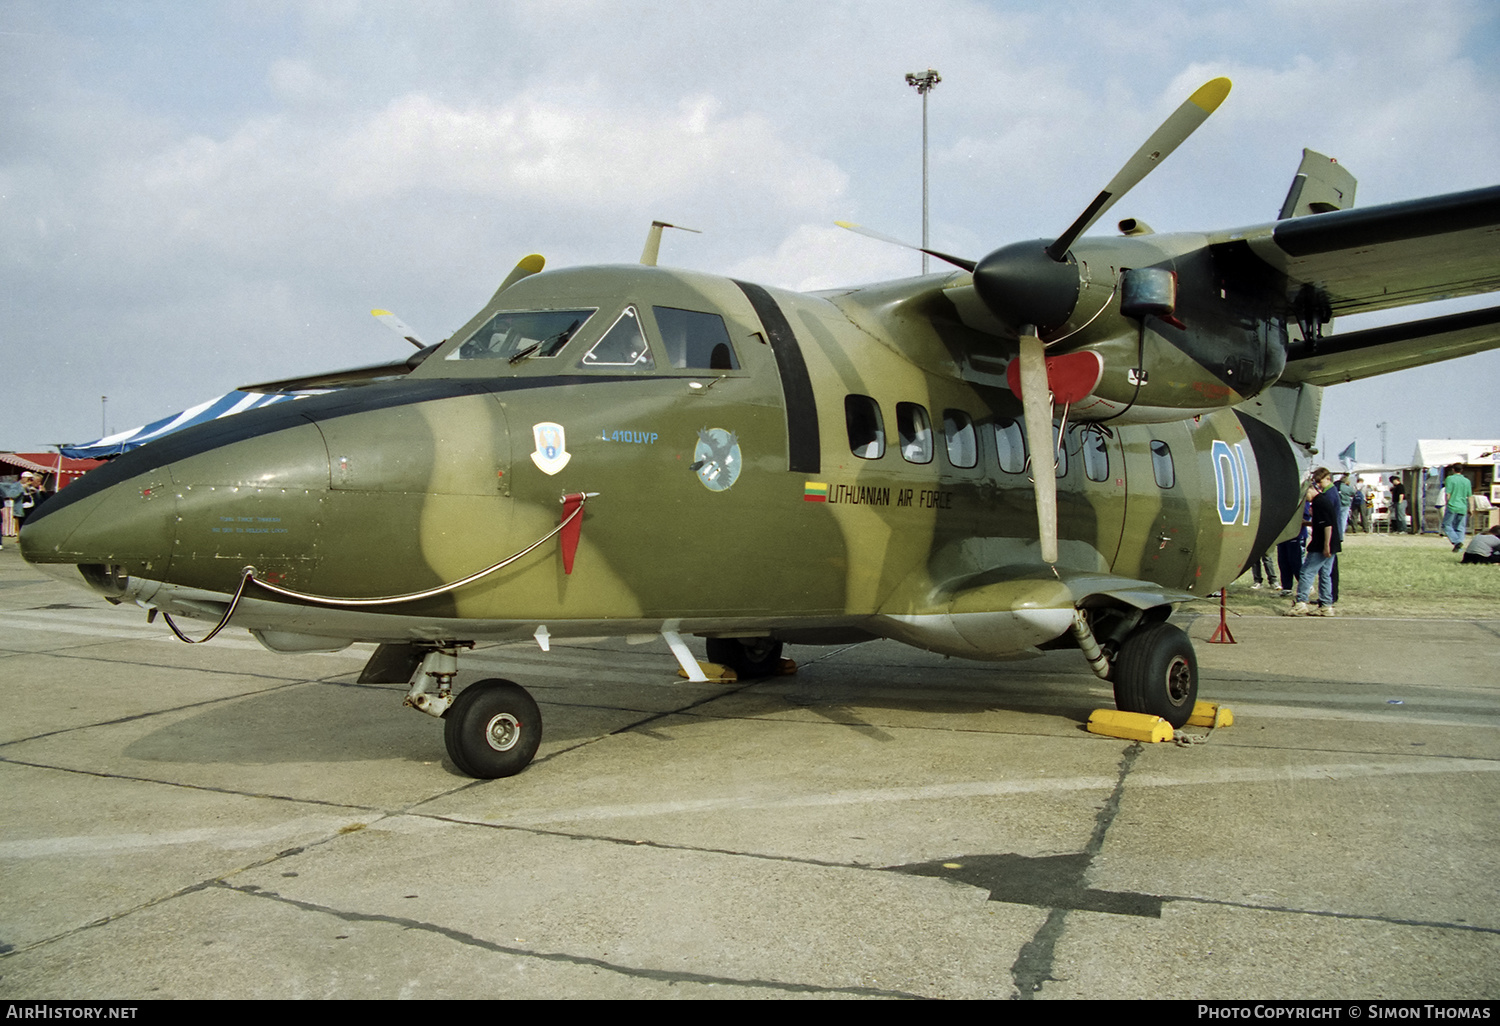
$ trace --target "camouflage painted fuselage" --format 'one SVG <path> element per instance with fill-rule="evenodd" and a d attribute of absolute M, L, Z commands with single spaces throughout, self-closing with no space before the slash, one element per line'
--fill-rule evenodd
<path fill-rule="evenodd" d="M 409 375 L 256 410 L 153 442 L 92 473 L 38 510 L 21 536 L 26 557 L 36 564 L 75 565 L 107 595 L 214 620 L 244 569 L 297 592 L 345 598 L 402 595 L 457 580 L 528 546 L 558 525 L 564 494 L 589 493 L 572 574 L 565 573 L 555 540 L 485 579 L 439 597 L 374 609 L 318 608 L 249 590 L 234 620 L 293 650 L 326 639 L 393 641 L 528 637 L 542 624 L 555 637 L 678 631 L 819 641 L 884 635 L 957 656 L 997 657 L 1053 639 L 1068 629 L 1073 607 L 1094 597 L 1146 606 L 1173 592 L 1204 596 L 1234 578 L 1281 530 L 1297 507 L 1298 460 L 1286 438 L 1297 390 L 1154 425 L 1068 422 L 1058 471 L 1059 559 L 1056 573 L 1039 561 L 1032 464 L 1051 474 L 1050 441 L 1024 440 L 1028 463 L 1014 449 L 1022 405 L 1006 386 L 995 336 L 970 327 L 946 289 L 963 276 L 940 276 L 827 295 L 792 294 L 701 274 L 635 266 L 543 272 L 513 285 Z M 460 359 L 460 347 L 500 311 L 593 311 L 555 354 Z M 722 317 L 734 364 L 676 366 L 661 325 L 684 310 Z M 588 358 L 623 314 L 639 321 L 650 363 L 604 365 Z M 1131 597 L 1132 581 L 1158 586 L 1154 594 Z M 973 356 L 995 350 L 994 368 Z"/>

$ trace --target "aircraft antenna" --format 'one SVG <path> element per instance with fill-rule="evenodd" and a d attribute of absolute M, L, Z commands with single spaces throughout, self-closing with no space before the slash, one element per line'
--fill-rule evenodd
<path fill-rule="evenodd" d="M 670 228 L 701 234 L 700 230 L 689 228 L 655 220 L 648 232 L 648 237 L 639 263 L 645 266 L 657 266 L 660 245 L 663 229 Z"/>

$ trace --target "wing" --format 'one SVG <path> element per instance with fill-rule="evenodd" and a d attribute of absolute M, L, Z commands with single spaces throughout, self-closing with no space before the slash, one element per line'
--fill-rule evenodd
<path fill-rule="evenodd" d="M 1255 255 L 1289 279 L 1289 300 L 1314 291 L 1326 304 L 1334 317 L 1500 290 L 1500 186 L 1479 190 L 1360 209 L 1343 210 L 1288 219 L 1269 225 L 1228 234 L 1215 243 L 1244 240 Z"/>
<path fill-rule="evenodd" d="M 1328 336 L 1311 345 L 1305 342 L 1293 342 L 1288 348 L 1288 363 L 1281 380 L 1327 386 L 1481 352 L 1500 346 L 1500 308 L 1487 308 L 1418 321 Z"/>
<path fill-rule="evenodd" d="M 1211 242 L 1218 251 L 1247 247 L 1259 260 L 1286 277 L 1287 305 L 1304 324 L 1304 334 L 1317 335 L 1306 328 L 1336 317 L 1500 290 L 1500 188 L 1495 187 L 1374 207 L 1309 215 L 1221 235 Z M 1329 385 L 1471 354 L 1500 346 L 1500 307 L 1295 342 L 1288 349 L 1284 381 Z"/>

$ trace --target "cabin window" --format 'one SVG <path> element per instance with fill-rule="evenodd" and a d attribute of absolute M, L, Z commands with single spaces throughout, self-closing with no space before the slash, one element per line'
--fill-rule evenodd
<path fill-rule="evenodd" d="M 523 353 L 537 357 L 554 357 L 596 311 L 591 309 L 540 311 L 502 311 L 493 317 L 445 358 L 450 360 L 509 359 Z"/>
<path fill-rule="evenodd" d="M 1024 433 L 1019 422 L 1009 418 L 998 418 L 993 425 L 1000 469 L 1006 473 L 1017 474 L 1024 470 L 1027 456 Z"/>
<path fill-rule="evenodd" d="M 654 362 L 642 331 L 636 309 L 632 306 L 626 309 L 606 333 L 580 360 L 579 366 L 585 368 L 601 367 L 650 369 L 654 367 Z"/>
<path fill-rule="evenodd" d="M 717 314 L 657 306 L 653 310 L 669 366 L 680 369 L 739 370 L 739 365 L 722 317 Z"/>
<path fill-rule="evenodd" d="M 878 404 L 871 397 L 860 395 L 847 395 L 845 401 L 846 423 L 851 451 L 854 455 L 864 459 L 877 459 L 884 455 L 885 443 L 883 421 Z"/>
<path fill-rule="evenodd" d="M 910 463 L 919 464 L 929 464 L 933 457 L 933 439 L 928 411 L 922 406 L 915 403 L 897 403 L 899 445 L 902 457 Z"/>
<path fill-rule="evenodd" d="M 1157 485 L 1164 489 L 1172 488 L 1175 484 L 1175 470 L 1170 449 L 1167 443 L 1154 439 L 1150 444 L 1154 477 Z"/>
<path fill-rule="evenodd" d="M 1107 438 L 1103 430 L 1093 426 L 1082 431 L 1082 452 L 1085 475 L 1089 480 L 1097 482 L 1107 481 L 1109 475 L 1109 460 L 1107 446 Z"/>
<path fill-rule="evenodd" d="M 944 433 L 947 445 L 947 453 L 949 461 L 954 468 L 970 468 L 977 465 L 977 435 L 972 420 L 967 413 L 959 410 L 949 409 L 944 411 Z"/>

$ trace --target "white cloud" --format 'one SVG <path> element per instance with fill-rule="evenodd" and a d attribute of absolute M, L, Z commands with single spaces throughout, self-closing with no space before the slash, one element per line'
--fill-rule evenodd
<path fill-rule="evenodd" d="M 920 254 L 858 235 L 831 224 L 799 224 L 784 238 L 773 253 L 757 255 L 742 261 L 725 272 L 730 276 L 798 291 L 816 291 L 916 275 L 920 272 Z"/>

